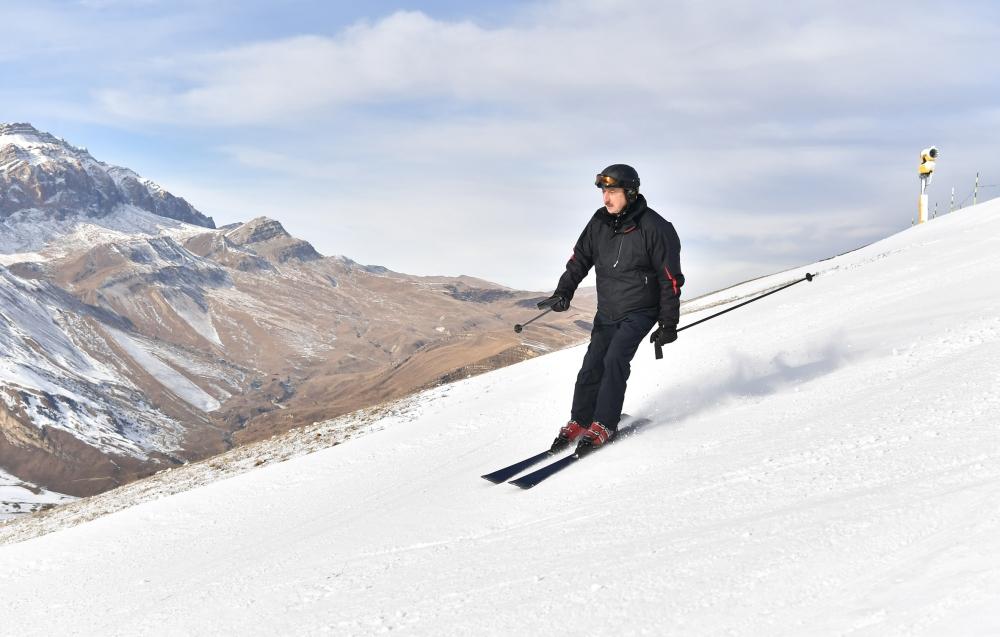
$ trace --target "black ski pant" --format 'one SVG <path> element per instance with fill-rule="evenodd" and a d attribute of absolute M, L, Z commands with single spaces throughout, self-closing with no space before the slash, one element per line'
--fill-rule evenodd
<path fill-rule="evenodd" d="M 597 421 L 614 432 L 619 422 L 632 360 L 640 343 L 656 323 L 658 313 L 654 310 L 631 312 L 619 320 L 613 321 L 598 313 L 595 317 L 589 346 L 576 381 L 571 414 L 571 418 L 586 428 L 592 421 Z"/>

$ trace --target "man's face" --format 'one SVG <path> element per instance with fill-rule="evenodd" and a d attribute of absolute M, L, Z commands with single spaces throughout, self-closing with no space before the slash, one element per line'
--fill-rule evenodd
<path fill-rule="evenodd" d="M 606 187 L 602 189 L 603 193 L 603 202 L 609 213 L 613 215 L 618 215 L 623 211 L 627 204 L 627 198 L 623 188 L 617 187 Z"/>

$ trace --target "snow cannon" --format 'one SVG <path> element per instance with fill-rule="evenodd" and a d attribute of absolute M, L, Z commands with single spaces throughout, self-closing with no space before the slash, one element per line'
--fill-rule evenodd
<path fill-rule="evenodd" d="M 921 150 L 921 162 L 918 169 L 921 187 L 918 203 L 918 224 L 926 222 L 928 218 L 927 210 L 928 208 L 928 199 L 926 193 L 926 188 L 930 184 L 935 167 L 939 151 L 937 147 L 932 146 Z"/>
<path fill-rule="evenodd" d="M 926 180 L 929 183 L 935 167 L 936 160 L 939 154 L 939 150 L 934 146 L 921 150 L 921 162 L 919 168 L 919 175 L 922 180 Z"/>

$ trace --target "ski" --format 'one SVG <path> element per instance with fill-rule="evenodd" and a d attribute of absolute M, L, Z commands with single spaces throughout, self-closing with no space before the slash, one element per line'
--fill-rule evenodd
<path fill-rule="evenodd" d="M 524 489 L 528 489 L 538 484 L 544 480 L 567 467 L 580 459 L 576 452 L 566 457 L 543 467 L 520 478 L 510 481 L 510 483 Z"/>
<path fill-rule="evenodd" d="M 496 485 L 504 482 L 532 466 L 542 462 L 556 455 L 567 451 L 571 448 L 567 445 L 564 449 L 554 452 L 550 449 L 521 461 L 487 474 L 480 476 Z M 624 422 L 632 418 L 627 414 L 622 414 L 620 422 Z"/>
<path fill-rule="evenodd" d="M 531 488 L 583 458 L 593 453 L 593 451 L 582 456 L 574 452 L 573 454 L 569 455 L 526 475 L 508 482 L 523 489 Z M 635 434 L 638 430 L 652 422 L 648 419 L 637 419 L 620 428 L 618 433 L 608 444 L 613 444 L 621 439 Z"/>
<path fill-rule="evenodd" d="M 490 473 L 486 474 L 481 477 L 495 484 L 499 484 L 520 473 L 530 467 L 552 457 L 551 451 L 547 450 L 546 451 Z"/>

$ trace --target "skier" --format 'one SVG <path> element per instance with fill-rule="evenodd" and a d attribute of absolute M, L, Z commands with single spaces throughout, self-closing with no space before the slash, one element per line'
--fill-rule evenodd
<path fill-rule="evenodd" d="M 566 311 L 578 286 L 591 269 L 595 267 L 598 304 L 589 345 L 576 381 L 570 420 L 560 431 L 552 446 L 553 453 L 577 441 L 577 453 L 581 455 L 606 444 L 616 435 L 632 360 L 642 339 L 658 323 L 657 329 L 650 335 L 650 342 L 660 346 L 676 341 L 679 316 L 679 299 L 684 280 L 679 261 L 680 241 L 672 225 L 649 207 L 639 189 L 640 181 L 636 169 L 624 164 L 613 164 L 597 175 L 595 185 L 602 190 L 604 206 L 596 211 L 580 236 L 553 295 L 538 304 L 539 309 L 549 308 L 557 312 Z"/>

